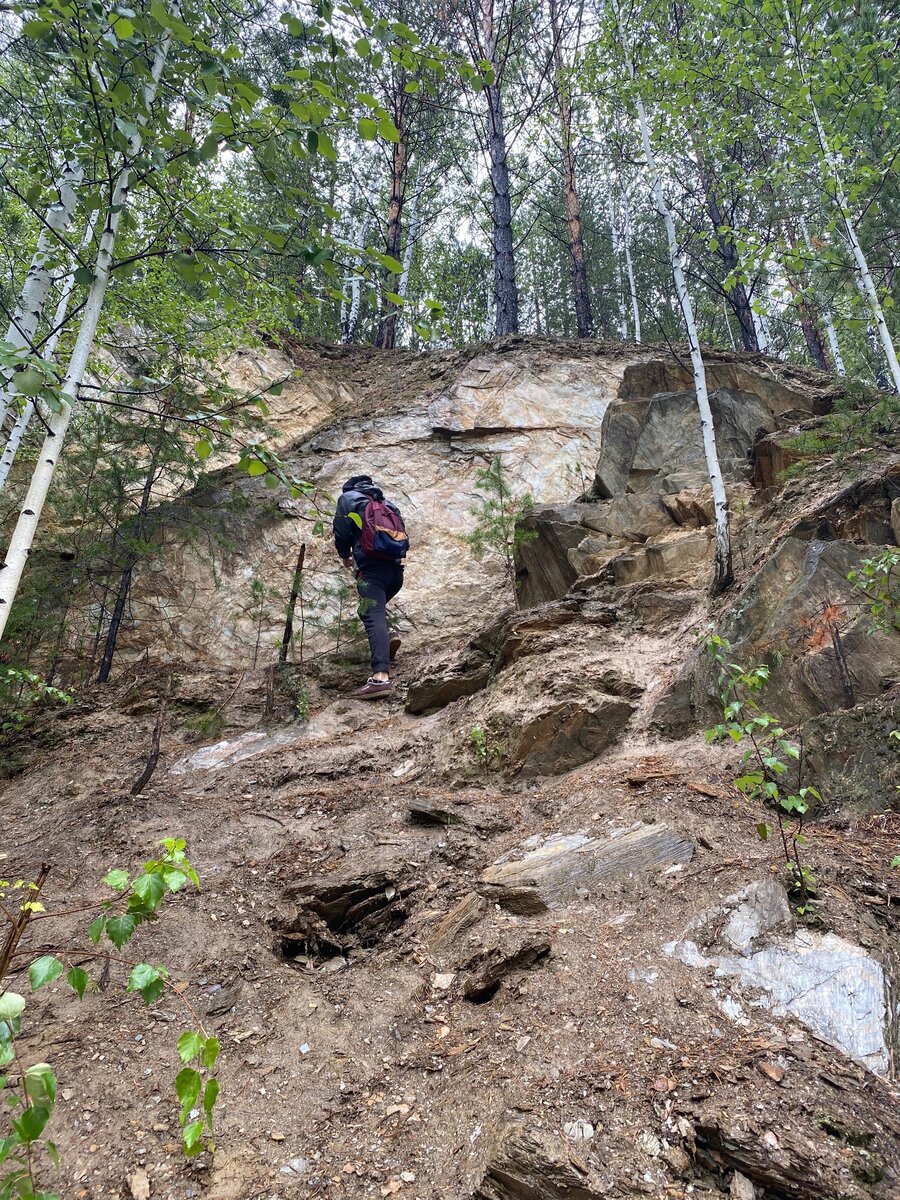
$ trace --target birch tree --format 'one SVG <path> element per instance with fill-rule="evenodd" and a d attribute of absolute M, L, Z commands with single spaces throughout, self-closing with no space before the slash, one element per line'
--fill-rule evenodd
<path fill-rule="evenodd" d="M 656 209 L 664 224 L 674 284 L 688 339 L 707 472 L 711 485 L 715 519 L 716 545 L 712 592 L 717 595 L 733 582 L 733 572 L 730 518 L 724 481 L 718 459 L 713 418 L 709 398 L 705 368 L 696 323 L 693 304 L 688 290 L 683 261 L 672 211 L 666 199 L 659 167 L 653 146 L 650 123 L 643 97 L 631 42 L 627 37 L 617 1 L 613 0 L 616 28 L 621 51 L 632 87 L 632 96 L 638 120 L 648 182 Z"/>

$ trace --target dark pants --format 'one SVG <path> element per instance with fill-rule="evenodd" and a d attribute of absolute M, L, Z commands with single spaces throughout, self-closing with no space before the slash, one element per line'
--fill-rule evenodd
<path fill-rule="evenodd" d="M 389 636 L 387 620 L 386 605 L 403 587 L 403 568 L 401 564 L 386 561 L 368 560 L 359 565 L 357 576 L 357 587 L 361 600 L 358 612 L 366 631 L 370 647 L 372 674 L 389 672 Z"/>

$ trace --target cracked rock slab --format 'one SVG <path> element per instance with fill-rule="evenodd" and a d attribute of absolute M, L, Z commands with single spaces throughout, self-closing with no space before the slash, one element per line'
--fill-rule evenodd
<path fill-rule="evenodd" d="M 653 823 L 619 831 L 605 838 L 595 838 L 583 833 L 553 835 L 535 846 L 526 846 L 527 852 L 517 861 L 494 863 L 482 876 L 482 892 L 488 899 L 516 912 L 535 913 L 564 906 L 586 896 L 611 881 L 626 881 L 633 876 L 646 874 L 661 867 L 689 862 L 693 856 L 695 843 L 667 826 Z"/>

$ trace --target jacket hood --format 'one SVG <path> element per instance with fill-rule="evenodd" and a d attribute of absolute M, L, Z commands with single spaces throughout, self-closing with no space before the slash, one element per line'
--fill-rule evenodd
<path fill-rule="evenodd" d="M 382 491 L 373 481 L 370 475 L 357 475 L 350 478 L 342 485 L 342 493 L 355 492 L 361 493 L 372 499 L 379 500 L 383 500 L 384 496 Z"/>

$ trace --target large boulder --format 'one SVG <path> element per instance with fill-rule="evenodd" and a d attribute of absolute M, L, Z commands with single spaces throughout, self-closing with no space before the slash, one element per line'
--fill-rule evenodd
<path fill-rule="evenodd" d="M 561 774 L 591 760 L 620 738 L 634 711 L 643 687 L 606 664 L 595 642 L 596 634 L 588 628 L 576 642 L 563 630 L 558 641 L 552 638 L 536 664 L 531 655 L 520 656 L 492 679 L 490 687 L 472 698 L 437 743 L 435 751 L 437 763 L 453 771 L 471 772 L 490 767 L 526 777 Z"/>

